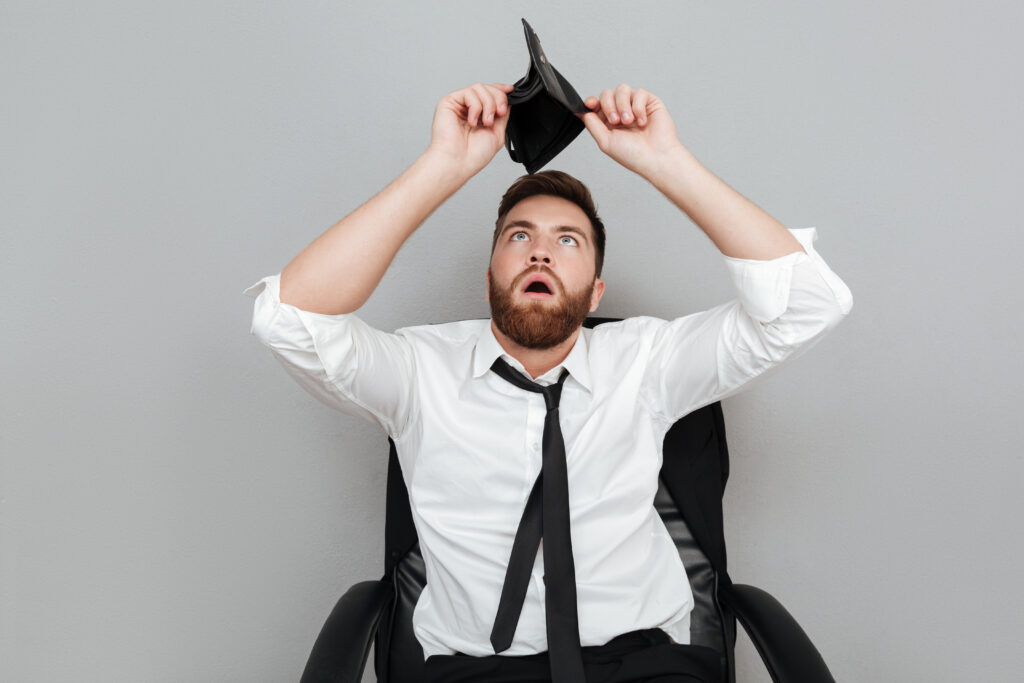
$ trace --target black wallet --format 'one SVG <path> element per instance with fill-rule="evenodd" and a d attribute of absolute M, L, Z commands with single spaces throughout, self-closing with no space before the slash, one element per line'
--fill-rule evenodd
<path fill-rule="evenodd" d="M 505 132 L 505 145 L 513 161 L 524 164 L 528 173 L 533 173 L 545 165 L 573 141 L 586 126 L 575 114 L 589 111 L 578 94 L 568 82 L 548 61 L 541 47 L 539 39 L 526 20 L 522 18 L 530 59 L 528 74 L 514 84 L 514 90 L 506 95 L 510 110 Z"/>

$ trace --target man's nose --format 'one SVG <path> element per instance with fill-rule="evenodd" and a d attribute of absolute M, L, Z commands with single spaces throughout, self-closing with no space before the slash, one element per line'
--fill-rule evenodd
<path fill-rule="evenodd" d="M 551 253 L 546 243 L 539 239 L 535 244 L 531 253 L 530 261 L 534 264 L 540 262 L 547 264 L 551 264 Z"/>

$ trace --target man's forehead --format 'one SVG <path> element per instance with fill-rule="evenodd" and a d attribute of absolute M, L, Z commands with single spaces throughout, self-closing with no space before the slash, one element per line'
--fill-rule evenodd
<path fill-rule="evenodd" d="M 576 203 L 562 197 L 552 195 L 540 194 L 528 197 L 517 202 L 507 214 L 507 221 L 518 220 L 526 220 L 543 225 L 551 223 L 562 223 L 582 227 L 590 222 L 585 213 Z"/>

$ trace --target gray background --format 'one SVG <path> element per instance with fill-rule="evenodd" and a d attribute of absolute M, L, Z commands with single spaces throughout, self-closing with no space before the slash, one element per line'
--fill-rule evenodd
<path fill-rule="evenodd" d="M 182 2 L 7 2 L 0 3 L 0 201 L 3 304 L 0 505 L 0 678 L 4 681 L 295 681 L 328 611 L 347 586 L 382 573 L 386 441 L 380 429 L 323 407 L 293 383 L 249 331 L 253 302 L 241 290 L 281 268 L 315 237 L 383 188 L 427 147 L 434 107 L 443 95 L 478 81 L 516 81 L 528 64 L 520 16 L 532 22 L 553 64 L 586 96 L 624 81 L 662 97 L 684 142 L 708 168 L 789 227 L 818 227 L 817 249 L 854 292 L 854 311 L 828 338 L 775 376 L 724 402 L 734 471 L 724 500 L 732 576 L 770 590 L 799 618 L 840 681 L 1019 681 L 1022 614 L 1020 359 L 1022 108 L 1020 4 L 927 2 L 789 3 L 494 3 Z M 589 184 L 609 231 L 602 314 L 674 317 L 709 308 L 734 296 L 720 255 L 703 233 L 649 184 L 604 156 L 586 131 L 552 164 Z M 381 329 L 486 315 L 484 275 L 498 199 L 522 170 L 503 151 L 410 238 L 360 315 Z M 741 681 L 768 681 L 749 642 L 739 644 Z"/>

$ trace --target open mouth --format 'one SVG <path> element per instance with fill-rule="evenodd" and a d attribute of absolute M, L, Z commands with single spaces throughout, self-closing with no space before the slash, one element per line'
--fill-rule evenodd
<path fill-rule="evenodd" d="M 549 287 L 542 281 L 534 281 L 527 286 L 524 291 L 524 295 L 530 298 L 537 299 L 550 298 L 553 294 Z"/>

